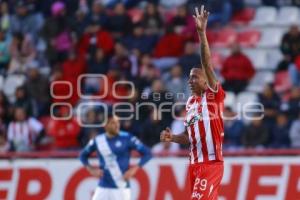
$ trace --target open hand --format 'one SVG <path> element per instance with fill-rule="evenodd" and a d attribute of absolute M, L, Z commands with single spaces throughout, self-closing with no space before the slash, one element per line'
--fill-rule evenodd
<path fill-rule="evenodd" d="M 206 11 L 203 4 L 201 7 L 200 13 L 198 7 L 195 8 L 195 15 L 193 15 L 193 16 L 195 20 L 196 27 L 198 32 L 204 32 L 206 30 L 207 24 L 209 13 L 207 10 Z"/>

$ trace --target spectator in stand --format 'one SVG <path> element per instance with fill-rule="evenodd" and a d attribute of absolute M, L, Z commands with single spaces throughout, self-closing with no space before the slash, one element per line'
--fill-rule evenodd
<path fill-rule="evenodd" d="M 121 129 L 125 131 L 127 131 L 138 137 L 139 137 L 140 129 L 141 128 L 140 125 L 139 116 L 135 113 L 137 113 L 139 108 L 138 109 L 137 103 L 140 96 L 140 94 L 137 89 L 138 88 L 133 88 L 129 90 L 129 94 L 133 94 L 128 98 L 128 104 L 122 104 L 116 105 L 115 110 L 116 108 L 116 114 L 121 120 Z M 124 110 L 129 110 L 127 109 L 131 110 L 128 112 L 124 112 Z"/>
<path fill-rule="evenodd" d="M 234 112 L 230 107 L 226 107 L 223 114 L 224 124 L 224 130 L 225 134 L 224 143 L 224 148 L 229 150 L 239 148 L 241 147 L 241 139 L 245 126 L 242 120 L 238 118 L 237 113 Z"/>
<path fill-rule="evenodd" d="M 129 15 L 127 14 L 126 9 L 123 3 L 120 3 L 116 4 L 113 10 L 113 14 L 111 17 L 110 15 L 108 21 L 109 23 L 108 28 L 111 33 L 112 31 L 112 33 L 115 38 L 119 38 L 123 36 L 131 33 L 132 25 L 132 21 Z"/>
<path fill-rule="evenodd" d="M 298 113 L 300 110 L 300 87 L 293 87 L 291 90 L 291 94 L 289 99 L 287 103 L 288 107 L 289 118 L 290 117 L 292 119 L 296 119 L 298 115 Z"/>
<path fill-rule="evenodd" d="M 100 48 L 102 49 L 105 56 L 109 56 L 113 53 L 114 43 L 115 43 L 113 38 L 110 32 L 108 32 L 101 27 L 98 23 L 97 21 L 91 21 L 89 25 L 87 27 L 83 36 L 80 40 L 78 44 L 78 49 L 81 56 L 84 57 L 89 54 L 92 55 L 96 50 Z"/>
<path fill-rule="evenodd" d="M 272 6 L 277 7 L 278 5 L 278 0 L 262 0 L 263 5 L 270 6 Z"/>
<path fill-rule="evenodd" d="M 138 91 L 141 93 L 144 91 L 148 91 L 150 88 L 153 81 L 159 77 L 160 73 L 158 69 L 156 69 L 152 62 L 152 59 L 150 55 L 149 54 L 145 54 L 141 56 L 141 61 L 139 68 L 139 74 L 136 81 L 136 86 L 138 87 Z"/>
<path fill-rule="evenodd" d="M 66 150 L 69 149 L 75 149 L 79 147 L 78 138 L 78 137 L 80 133 L 80 127 L 76 119 L 71 116 L 71 118 L 68 118 L 70 110 L 69 109 L 71 108 L 65 107 L 61 107 L 58 112 L 58 117 L 61 118 L 67 118 L 69 119 L 61 120 L 56 120 L 52 118 L 50 120 L 48 124 L 47 131 L 47 132 L 54 140 L 54 149 Z"/>
<path fill-rule="evenodd" d="M 162 19 L 161 15 L 156 4 L 150 3 L 149 2 L 146 6 L 142 19 L 142 22 L 141 22 L 145 28 L 145 33 L 148 35 L 159 35 L 161 34 L 161 30 L 163 27 L 164 23 Z"/>
<path fill-rule="evenodd" d="M 105 83 L 103 79 L 100 79 L 100 86 L 99 93 L 96 95 L 101 96 L 105 95 L 105 97 L 101 100 L 109 104 L 113 104 L 118 102 L 122 102 L 124 99 L 118 97 L 123 96 L 128 96 L 130 91 L 128 89 L 128 85 L 126 84 L 118 84 L 113 91 L 113 86 L 115 82 L 122 80 L 123 81 L 127 81 L 129 80 L 123 77 L 121 78 L 120 71 L 115 68 L 110 68 L 106 75 L 106 81 Z M 106 94 L 105 92 L 106 90 Z"/>
<path fill-rule="evenodd" d="M 189 90 L 188 81 L 187 79 L 183 77 L 181 66 L 177 65 L 175 65 L 175 66 L 171 68 L 169 76 L 165 78 L 165 85 L 166 89 L 172 93 L 176 102 L 186 102 L 189 96 L 190 91 Z"/>
<path fill-rule="evenodd" d="M 69 58 L 65 60 L 62 65 L 62 73 L 63 77 L 62 77 L 64 81 L 67 81 L 71 83 L 73 89 L 73 93 L 71 97 L 69 102 L 73 105 L 77 105 L 76 104 L 79 99 L 78 93 L 77 91 L 78 77 L 86 72 L 86 59 L 79 55 L 77 55 L 75 51 L 70 51 L 68 57 Z M 65 99 L 64 99 L 65 101 L 67 100 Z"/>
<path fill-rule="evenodd" d="M 82 10 L 77 10 L 74 17 L 71 22 L 72 22 L 71 26 L 72 32 L 73 34 L 74 32 L 76 37 L 74 43 L 76 44 L 79 39 L 81 38 L 85 31 L 85 30 L 89 23 L 87 19 L 87 13 Z"/>
<path fill-rule="evenodd" d="M 279 96 L 275 92 L 273 84 L 267 84 L 264 89 L 262 93 L 258 95 L 258 102 L 260 102 L 264 107 L 264 116 L 263 121 L 267 127 L 271 128 L 275 126 L 274 125 L 276 121 L 276 117 L 278 113 L 278 110 L 281 104 L 281 100 Z"/>
<path fill-rule="evenodd" d="M 107 56 L 106 58 L 104 52 L 101 48 L 97 48 L 95 52 L 91 54 L 89 59 L 87 69 L 87 73 L 92 74 L 106 74 L 109 68 L 109 66 Z"/>
<path fill-rule="evenodd" d="M 32 116 L 36 117 L 38 116 L 37 107 L 36 103 L 29 94 L 25 86 L 21 86 L 16 89 L 15 94 L 16 99 L 13 106 L 16 107 L 20 107 L 24 108 L 25 111 L 28 116 Z"/>
<path fill-rule="evenodd" d="M 153 106 L 157 108 L 161 108 L 158 110 L 160 113 L 161 109 L 166 109 L 172 110 L 172 106 L 174 101 L 174 96 L 170 94 L 166 89 L 164 84 L 161 79 L 157 79 L 152 82 L 151 89 L 148 94 L 145 90 L 142 95 L 144 99 L 143 100 L 148 103 L 148 108 L 143 109 L 143 113 L 145 116 L 149 116 L 149 115 L 153 109 Z M 161 114 L 162 118 L 165 123 L 170 124 L 172 120 L 172 113 L 170 112 L 162 112 Z"/>
<path fill-rule="evenodd" d="M 243 53 L 241 51 L 240 45 L 236 43 L 232 45 L 231 50 L 231 55 L 225 59 L 223 66 L 221 70 L 221 73 L 225 81 L 223 85 L 224 89 L 228 91 L 232 91 L 237 94 L 238 93 L 244 90 L 247 86 L 249 82 L 255 74 L 255 70 L 252 63 L 248 57 Z"/>
<path fill-rule="evenodd" d="M 298 54 L 300 54 L 300 33 L 299 29 L 297 25 L 292 25 L 294 26 L 291 26 L 288 32 L 284 34 L 283 38 L 282 39 L 280 49 L 281 47 L 281 52 L 285 55 L 289 56 L 291 61 L 293 61 Z"/>
<path fill-rule="evenodd" d="M 263 148 L 267 146 L 269 141 L 269 134 L 270 134 L 268 129 L 260 118 L 256 116 L 256 117 L 252 119 L 250 123 L 244 130 L 241 140 L 242 145 L 246 148 Z"/>
<path fill-rule="evenodd" d="M 178 57 L 182 55 L 183 54 L 185 38 L 174 32 L 174 27 L 172 26 L 168 26 L 166 29 L 165 33 L 160 39 L 158 42 L 154 51 L 154 55 L 156 58 L 167 57 Z"/>
<path fill-rule="evenodd" d="M 184 76 L 188 76 L 190 72 L 190 71 L 193 67 L 201 65 L 200 64 L 200 56 L 198 52 L 197 54 L 197 50 L 196 47 L 194 43 L 190 41 L 189 41 L 185 43 L 184 48 L 184 53 L 179 59 L 178 64 L 182 67 Z"/>
<path fill-rule="evenodd" d="M 12 108 L 11 108 L 9 103 L 4 93 L 2 92 L 4 91 L 0 91 L 0 118 L 1 122 L 7 125 L 9 123 L 10 117 L 10 113 L 12 113 Z M 1 131 L 1 127 L 0 129 Z"/>
<path fill-rule="evenodd" d="M 3 153 L 9 151 L 10 147 L 10 145 L 7 139 L 6 127 L 7 127 L 5 123 L 5 122 L 2 117 L 3 113 L 3 111 L 0 107 L 0 117 L 1 115 L 0 122 L 0 153 Z"/>
<path fill-rule="evenodd" d="M 6 138 L 5 134 L 4 133 L 0 133 L 0 153 L 4 153 L 9 151 L 10 147 L 10 145 Z"/>
<path fill-rule="evenodd" d="M 61 62 L 68 57 L 68 53 L 71 49 L 73 45 L 73 40 L 71 36 L 71 28 L 72 30 L 71 24 L 72 24 L 69 18 L 66 14 L 65 5 L 62 1 L 57 1 L 52 4 L 51 8 L 51 12 L 52 16 L 47 19 L 41 32 L 41 35 L 45 41 L 47 45 L 46 54 L 49 61 L 51 65 L 58 61 Z"/>
<path fill-rule="evenodd" d="M 281 112 L 276 115 L 276 123 L 271 131 L 271 142 L 270 147 L 273 148 L 289 148 L 290 146 L 290 140 L 289 135 L 290 125 L 288 117 L 285 112 Z"/>
<path fill-rule="evenodd" d="M 31 62 L 32 62 L 36 56 L 36 51 L 34 45 L 29 37 L 22 34 L 23 33 L 17 32 L 19 33 L 14 33 L 9 49 L 9 53 L 11 56 L 11 60 L 9 64 L 8 73 L 23 72 L 25 72 L 27 64 Z"/>
<path fill-rule="evenodd" d="M 146 121 L 142 124 L 141 129 L 140 138 L 142 142 L 146 145 L 150 147 L 152 147 L 160 142 L 160 131 L 168 125 L 165 121 L 166 120 L 160 120 L 165 118 L 161 117 L 163 118 L 159 118 L 159 112 L 160 112 L 157 108 L 153 108 L 149 116 Z"/>
<path fill-rule="evenodd" d="M 290 64 L 288 70 L 289 70 L 289 74 L 291 78 L 291 81 L 294 87 L 295 86 L 300 87 L 300 54 L 295 58 L 295 62 L 292 64 Z"/>
<path fill-rule="evenodd" d="M 88 142 L 89 141 L 101 132 L 103 132 L 103 128 L 98 127 L 98 126 L 101 122 L 100 123 L 99 117 L 96 112 L 94 108 L 92 108 L 87 111 L 83 120 L 82 119 L 82 124 L 84 125 L 81 129 L 80 133 L 78 137 L 78 140 L 80 144 L 80 146 L 85 146 Z"/>
<path fill-rule="evenodd" d="M 7 2 L 3 1 L 0 4 L 0 13 L 1 11 L 0 17 L 1 15 L 0 20 L 0 29 L 4 31 L 9 31 L 10 27 L 10 22 L 11 18 L 8 7 Z"/>
<path fill-rule="evenodd" d="M 49 93 L 49 80 L 40 73 L 38 64 L 37 62 L 33 62 L 28 64 L 27 70 L 27 79 L 24 85 L 25 85 L 26 90 L 28 91 L 28 95 L 33 98 L 34 102 L 36 103 L 38 116 L 44 115 L 49 113 L 48 109 L 49 109 L 50 98 Z"/>
<path fill-rule="evenodd" d="M 295 6 L 300 7 L 300 1 L 298 0 L 292 0 L 292 5 Z"/>
<path fill-rule="evenodd" d="M 10 44 L 9 44 L 10 42 L 6 35 L 5 31 L 0 29 L 0 74 L 4 74 L 6 71 L 7 70 L 10 59 L 9 48 Z"/>
<path fill-rule="evenodd" d="M 55 96 L 68 96 L 69 92 L 70 94 L 70 89 L 68 85 L 66 84 L 54 84 L 53 87 L 53 92 L 52 101 L 53 103 L 62 102 L 72 102 L 72 99 L 70 98 L 63 99 L 55 98 Z M 53 67 L 53 70 L 50 79 L 50 81 L 52 84 L 56 82 L 65 81 L 63 77 L 63 72 L 61 68 L 62 67 L 57 65 Z"/>
<path fill-rule="evenodd" d="M 188 10 L 186 6 L 184 5 L 180 6 L 177 9 L 176 15 L 172 18 L 170 22 L 174 28 L 175 32 L 179 34 L 188 39 L 193 39 L 196 31 L 196 29 L 194 25 L 194 20 L 192 16 L 188 13 Z"/>
<path fill-rule="evenodd" d="M 184 48 L 185 38 L 175 32 L 174 31 L 174 27 L 172 26 L 168 26 L 165 31 L 165 33 L 159 40 L 154 50 L 153 54 L 156 59 L 154 65 L 160 69 L 167 69 L 177 63 L 178 59 L 178 57 L 182 56 Z"/>
<path fill-rule="evenodd" d="M 109 19 L 105 11 L 105 9 L 102 4 L 102 1 L 100 0 L 93 0 L 92 6 L 91 10 L 86 19 L 88 24 L 90 24 L 96 22 L 98 22 L 96 23 L 105 29 L 106 28 L 107 28 L 109 21 Z"/>
<path fill-rule="evenodd" d="M 276 73 L 279 72 L 283 71 L 287 71 L 288 70 L 290 65 L 292 61 L 291 62 L 291 57 L 288 55 L 284 55 L 283 59 L 279 62 L 276 69 Z"/>
<path fill-rule="evenodd" d="M 293 121 L 292 124 L 291 128 L 290 129 L 289 135 L 291 143 L 291 147 L 294 148 L 300 148 L 300 111 L 298 114 L 298 118 Z"/>
<path fill-rule="evenodd" d="M 40 136 L 44 135 L 44 130 L 43 126 L 39 121 L 32 117 L 28 116 L 25 109 L 21 107 L 15 107 L 14 114 L 14 120 L 13 120 L 9 123 L 7 135 L 8 140 L 11 146 L 11 150 L 16 151 L 29 151 L 34 149 Z"/>
<path fill-rule="evenodd" d="M 19 0 L 15 6 L 16 11 L 14 15 L 11 16 L 10 25 L 10 32 L 12 33 L 19 32 L 27 36 L 29 35 L 34 42 L 37 41 L 38 35 L 43 25 L 44 21 L 42 15 L 39 13 L 30 12 L 28 5 L 25 1 L 21 0 Z"/>
<path fill-rule="evenodd" d="M 131 61 L 129 57 L 129 54 L 128 49 L 121 43 L 119 42 L 115 44 L 115 52 L 113 57 L 111 58 L 110 63 L 110 68 L 116 69 L 116 70 L 120 72 L 121 77 L 123 77 L 129 79 L 132 77 L 131 71 L 132 65 Z"/>
<path fill-rule="evenodd" d="M 142 53 L 151 53 L 155 45 L 158 38 L 154 35 L 149 35 L 145 34 L 145 31 L 143 26 L 139 23 L 138 23 L 134 25 L 133 29 L 133 33 L 127 36 L 126 36 L 122 39 L 122 43 L 131 51 L 135 49 L 139 50 Z"/>

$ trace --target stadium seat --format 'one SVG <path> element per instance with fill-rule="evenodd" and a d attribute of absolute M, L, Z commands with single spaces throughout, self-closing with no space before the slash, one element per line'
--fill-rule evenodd
<path fill-rule="evenodd" d="M 261 30 L 261 39 L 257 45 L 258 47 L 267 48 L 272 48 L 276 47 L 277 48 L 280 46 L 281 40 L 283 36 L 283 35 L 287 30 L 283 28 L 265 28 Z"/>
<path fill-rule="evenodd" d="M 23 75 L 10 75 L 5 79 L 3 88 L 4 94 L 9 98 L 7 99 L 11 102 L 14 102 L 15 98 L 15 91 L 17 87 L 22 86 L 26 79 L 27 78 Z"/>
<path fill-rule="evenodd" d="M 251 21 L 251 25 L 256 26 L 262 26 L 273 25 L 275 22 L 277 14 L 277 11 L 275 7 L 267 6 L 262 6 L 257 9 L 254 19 Z"/>
<path fill-rule="evenodd" d="M 188 1 L 186 0 L 171 0 L 173 1 L 167 0 L 162 0 L 160 1 L 160 5 L 161 5 L 167 8 L 172 8 L 177 7 L 183 5 Z"/>
<path fill-rule="evenodd" d="M 224 102 L 225 107 L 229 107 L 234 110 L 234 109 L 236 102 L 236 96 L 233 92 L 227 91 L 226 92 L 226 96 Z"/>
<path fill-rule="evenodd" d="M 4 78 L 1 74 L 0 76 L 0 89 L 2 92 L 4 85 Z"/>
<path fill-rule="evenodd" d="M 213 48 L 212 51 L 214 51 L 218 53 L 224 58 L 228 57 L 229 56 L 231 52 L 229 48 Z"/>
<path fill-rule="evenodd" d="M 269 51 L 268 49 L 267 58 L 267 65 L 268 69 L 274 70 L 276 69 L 278 64 L 283 58 L 283 56 L 280 50 L 278 49 L 270 49 Z"/>
<path fill-rule="evenodd" d="M 275 91 L 279 93 L 282 93 L 289 90 L 290 88 L 291 90 L 292 84 L 293 83 L 291 83 L 288 71 L 282 71 L 275 74 L 275 82 L 274 80 L 275 86 Z"/>
<path fill-rule="evenodd" d="M 237 95 L 236 104 L 235 108 L 237 112 L 241 113 L 241 112 L 245 111 L 245 105 L 249 106 L 253 105 L 253 107 L 256 102 L 257 104 L 258 96 L 257 98 L 257 93 L 253 92 L 249 92 L 245 91 L 246 92 L 242 92 Z"/>
<path fill-rule="evenodd" d="M 220 29 L 219 33 L 218 33 L 215 41 L 212 45 L 215 47 L 221 48 L 223 47 L 227 47 L 231 44 L 236 41 L 237 37 L 237 34 L 235 30 L 231 28 L 225 28 L 221 30 Z"/>
<path fill-rule="evenodd" d="M 254 17 L 255 13 L 255 9 L 251 8 L 246 8 L 234 14 L 231 20 L 231 23 L 234 25 L 247 25 Z"/>
<path fill-rule="evenodd" d="M 263 72 L 257 72 L 255 76 L 252 79 L 249 84 L 247 88 L 247 91 L 259 93 L 262 92 L 266 84 L 275 82 L 274 81 L 274 73 L 271 71 L 267 71 Z"/>
<path fill-rule="evenodd" d="M 255 47 L 260 39 L 261 35 L 261 34 L 258 30 L 254 29 L 250 30 L 249 30 L 242 32 L 239 33 L 237 39 L 238 43 L 243 47 Z"/>
<path fill-rule="evenodd" d="M 262 0 L 244 0 L 245 5 L 247 5 L 251 7 L 257 7 L 262 5 Z"/>
<path fill-rule="evenodd" d="M 299 9 L 297 7 L 289 6 L 284 6 L 286 7 L 281 7 L 277 16 L 277 17 L 276 21 L 275 19 L 276 25 L 285 26 L 289 26 L 295 24 L 299 24 Z"/>
<path fill-rule="evenodd" d="M 245 49 L 244 52 L 249 58 L 252 62 L 256 70 L 260 70 L 268 68 L 267 67 L 267 51 L 262 49 Z"/>
<path fill-rule="evenodd" d="M 208 42 L 211 44 L 216 40 L 218 35 L 215 31 L 211 31 L 209 28 L 206 32 Z M 199 39 L 198 34 L 196 34 L 196 37 L 198 41 Z"/>
<path fill-rule="evenodd" d="M 223 63 L 224 57 L 218 52 L 214 51 L 213 50 L 211 54 L 211 58 L 212 66 L 215 68 L 213 69 L 220 70 L 221 70 Z"/>

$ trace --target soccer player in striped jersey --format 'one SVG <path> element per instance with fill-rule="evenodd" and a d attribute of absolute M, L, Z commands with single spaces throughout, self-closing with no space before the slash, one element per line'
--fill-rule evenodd
<path fill-rule="evenodd" d="M 224 133 L 223 121 L 221 115 L 224 103 L 225 93 L 215 76 L 210 61 L 210 51 L 206 35 L 206 29 L 209 12 L 204 9 L 202 5 L 200 13 L 198 8 L 195 9 L 196 13 L 194 17 L 197 30 L 201 43 L 201 60 L 202 66 L 198 68 L 193 68 L 190 73 L 189 83 L 192 93 L 186 104 L 186 117 L 184 122 L 187 129 L 182 134 L 174 135 L 169 128 L 167 128 L 161 132 L 161 141 L 174 142 L 182 144 L 190 144 L 190 163 L 189 170 L 191 185 L 191 200 L 216 200 L 218 195 L 218 191 L 223 174 L 223 168 L 222 145 Z"/>
<path fill-rule="evenodd" d="M 80 160 L 89 172 L 92 175 L 101 178 L 93 196 L 92 200 L 131 200 L 131 194 L 129 186 L 129 179 L 134 176 L 138 169 L 151 159 L 151 154 L 149 149 L 144 145 L 134 136 L 126 132 L 120 131 L 120 123 L 118 117 L 114 115 L 108 117 L 107 123 L 105 126 L 105 133 L 99 135 L 90 141 L 80 154 Z M 130 154 L 132 150 L 138 151 L 142 156 L 138 165 L 129 167 Z M 95 151 L 99 160 L 100 166 L 98 167 L 91 166 L 88 161 L 89 156 Z"/>

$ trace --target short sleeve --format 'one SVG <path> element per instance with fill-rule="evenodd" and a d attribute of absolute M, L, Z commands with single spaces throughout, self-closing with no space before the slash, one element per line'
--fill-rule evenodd
<path fill-rule="evenodd" d="M 218 81 L 217 86 L 216 90 L 215 90 L 208 86 L 207 93 L 207 99 L 209 100 L 213 100 L 219 102 L 220 102 L 224 101 L 226 94 L 225 96 L 225 92 L 222 87 L 222 86 Z"/>

